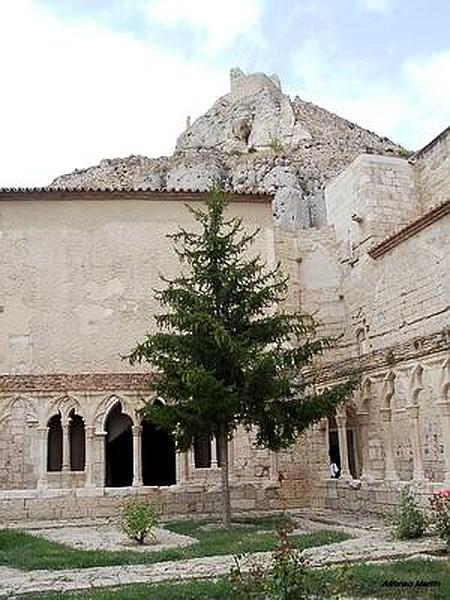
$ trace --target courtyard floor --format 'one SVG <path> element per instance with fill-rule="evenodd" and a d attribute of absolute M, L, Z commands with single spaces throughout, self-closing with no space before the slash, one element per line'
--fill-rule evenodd
<path fill-rule="evenodd" d="M 22 570 L 11 566 L 0 566 L 0 595 L 5 598 L 40 592 L 58 592 L 122 586 L 133 584 L 142 584 L 216 578 L 227 575 L 235 564 L 235 554 L 241 554 L 238 544 L 234 553 L 168 560 L 169 555 L 164 556 L 164 560 L 147 564 L 126 564 L 80 568 L 66 568 Z M 294 511 L 291 516 L 295 524 L 294 535 L 307 537 L 319 532 L 340 532 L 351 538 L 331 543 L 306 548 L 300 552 L 311 567 L 317 568 L 333 565 L 353 564 L 406 559 L 420 559 L 435 560 L 446 550 L 441 542 L 432 536 L 413 541 L 393 541 L 388 531 L 380 521 L 324 512 Z M 75 527 L 62 523 L 27 523 L 28 533 L 80 549 L 98 548 L 104 551 L 126 547 L 130 553 L 129 542 L 123 540 L 113 523 L 81 523 Z M 188 545 L 198 543 L 193 535 L 177 534 L 162 527 L 158 533 L 158 543 L 153 546 L 152 551 L 168 545 L 183 547 L 187 552 L 194 548 Z M 269 565 L 271 558 L 271 552 L 252 552 L 245 555 L 242 565 L 244 571 L 256 564 Z M 253 532 L 253 538 L 261 532 Z"/>

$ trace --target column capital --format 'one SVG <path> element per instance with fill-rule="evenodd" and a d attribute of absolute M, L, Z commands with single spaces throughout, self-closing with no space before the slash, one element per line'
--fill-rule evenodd
<path fill-rule="evenodd" d="M 339 429 L 340 428 L 345 428 L 346 426 L 347 420 L 347 416 L 346 414 L 342 414 L 340 415 L 336 415 L 336 423 Z"/>
<path fill-rule="evenodd" d="M 140 425 L 133 425 L 132 428 L 132 432 L 133 436 L 140 436 L 142 433 L 143 427 Z"/>
<path fill-rule="evenodd" d="M 392 415 L 392 409 L 390 408 L 381 408 L 380 410 L 381 418 L 383 422 L 387 422 L 391 421 Z"/>
<path fill-rule="evenodd" d="M 406 406 L 406 411 L 410 419 L 414 419 L 414 420 L 418 419 L 419 415 L 419 406 L 414 404 L 411 404 Z"/>

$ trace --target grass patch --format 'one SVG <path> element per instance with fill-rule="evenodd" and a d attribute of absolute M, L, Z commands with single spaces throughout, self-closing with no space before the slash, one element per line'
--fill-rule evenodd
<path fill-rule="evenodd" d="M 213 528 L 204 528 L 206 522 L 189 520 L 169 523 L 164 526 L 174 532 L 186 534 L 196 538 L 199 542 L 193 546 L 145 553 L 131 551 L 88 551 L 71 548 L 65 545 L 43 539 L 21 531 L 4 529 L 0 531 L 0 565 L 26 570 L 49 569 L 53 570 L 143 563 L 147 564 L 172 560 L 182 560 L 205 556 L 246 553 L 272 550 L 277 544 L 276 527 L 285 516 L 254 518 L 238 520 L 231 529 Z M 349 535 L 339 532 L 320 531 L 292 537 L 293 546 L 300 549 L 346 540 Z"/>
<path fill-rule="evenodd" d="M 307 579 L 308 590 L 319 597 L 329 599 L 339 594 L 345 594 L 355 598 L 363 598 L 367 597 L 385 599 L 395 598 L 399 599 L 442 600 L 450 598 L 450 563 L 446 561 L 433 562 L 427 561 L 405 561 L 392 563 L 355 566 L 351 567 L 322 569 L 311 571 Z M 201 600 L 228 600 L 236 596 L 228 579 L 224 578 L 216 581 L 195 581 L 179 584 L 170 583 L 149 585 L 145 584 L 125 586 L 117 589 L 102 589 L 67 593 L 27 595 L 26 600 Z"/>

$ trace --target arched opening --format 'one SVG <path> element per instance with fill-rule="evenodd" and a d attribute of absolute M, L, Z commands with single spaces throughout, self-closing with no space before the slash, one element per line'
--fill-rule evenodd
<path fill-rule="evenodd" d="M 208 436 L 197 436 L 194 441 L 194 460 L 195 468 L 210 468 L 212 459 L 211 444 L 211 438 Z"/>
<path fill-rule="evenodd" d="M 59 413 L 50 418 L 47 424 L 48 430 L 47 459 L 47 472 L 62 471 L 63 451 L 63 433 L 61 421 L 61 414 Z"/>
<path fill-rule="evenodd" d="M 341 465 L 339 443 L 338 431 L 335 416 L 334 414 L 328 417 L 328 442 L 329 452 L 330 474 L 331 477 L 335 478 L 339 477 L 341 469 Z"/>
<path fill-rule="evenodd" d="M 347 460 L 348 470 L 352 478 L 357 479 L 360 477 L 360 464 L 361 466 L 359 435 L 357 419 L 356 413 L 350 409 L 346 409 L 345 430 L 343 424 L 342 427 L 341 435 L 345 435 L 347 446 Z M 330 473 L 330 477 L 339 478 L 343 467 L 346 468 L 345 462 L 342 458 L 339 437 L 339 427 L 338 427 L 335 414 L 328 416 L 328 440 Z"/>
<path fill-rule="evenodd" d="M 351 409 L 347 409 L 346 433 L 347 439 L 348 457 L 349 471 L 353 479 L 360 479 L 360 466 L 361 462 L 360 457 L 360 445 L 357 416 L 355 411 Z"/>
<path fill-rule="evenodd" d="M 143 420 L 142 425 L 142 469 L 143 485 L 150 486 L 166 486 L 176 484 L 176 457 L 174 441 L 168 433 L 155 427 L 152 423 Z M 163 402 L 157 398 L 152 405 L 156 406 L 162 406 Z"/>
<path fill-rule="evenodd" d="M 106 432 L 105 449 L 105 485 L 108 487 L 122 487 L 132 485 L 133 475 L 133 450 L 132 427 L 132 421 L 130 417 L 122 412 L 122 407 L 118 401 L 110 411 L 106 420 L 105 427 Z"/>
<path fill-rule="evenodd" d="M 70 414 L 69 429 L 70 451 L 70 467 L 71 471 L 83 471 L 85 467 L 85 427 L 83 418 L 72 410 Z"/>

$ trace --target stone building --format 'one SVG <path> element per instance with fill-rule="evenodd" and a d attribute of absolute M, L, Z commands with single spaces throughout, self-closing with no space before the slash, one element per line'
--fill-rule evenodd
<path fill-rule="evenodd" d="M 278 78 L 232 70 L 232 90 L 180 135 L 174 156 L 157 159 L 134 157 L 102 161 L 99 166 L 62 176 L 45 189 L 0 189 L 0 519 L 102 516 L 115 513 L 126 495 L 138 494 L 160 503 L 166 513 L 211 512 L 217 509 L 220 468 L 215 440 L 199 440 L 188 453 L 176 453 L 170 438 L 140 420 L 138 411 L 144 402 L 165 402 L 152 393 L 152 374 L 130 366 L 121 359 L 152 325 L 151 317 L 158 309 L 151 292 L 161 274 L 174 276 L 179 266 L 167 235 L 193 222 L 184 204 L 201 203 L 211 178 L 219 179 L 230 192 L 229 213 L 242 217 L 245 228 L 260 228 L 254 249 L 270 265 L 279 260 L 291 281 L 286 306 L 316 314 L 325 333 L 341 336 L 339 345 L 320 362 L 319 386 L 332 386 L 357 365 L 363 373 L 361 385 L 350 404 L 305 433 L 291 450 L 277 454 L 254 447 L 252 434 L 240 430 L 230 443 L 232 503 L 236 510 L 273 509 L 310 506 L 388 512 L 406 481 L 425 496 L 436 487 L 450 484 L 450 158 L 450 129 L 443 132 L 422 150 L 410 155 L 397 145 L 306 102 L 284 95 Z M 338 464 L 340 477 L 330 478 L 330 461 Z"/>

